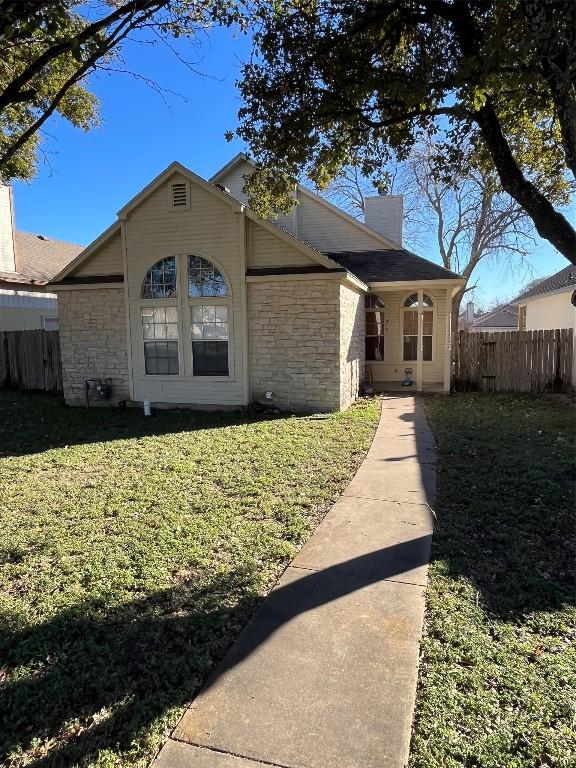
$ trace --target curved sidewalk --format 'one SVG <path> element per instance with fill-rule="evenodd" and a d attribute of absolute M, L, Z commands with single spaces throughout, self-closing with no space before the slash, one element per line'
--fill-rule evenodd
<path fill-rule="evenodd" d="M 427 573 L 432 531 L 431 505 L 435 484 L 435 454 L 432 436 L 418 402 L 413 396 L 384 397 L 379 425 L 369 452 L 353 480 L 264 601 L 198 697 L 192 703 L 153 764 L 153 768 L 262 768 L 262 764 L 284 768 L 401 768 L 407 763 L 415 695 Z"/>

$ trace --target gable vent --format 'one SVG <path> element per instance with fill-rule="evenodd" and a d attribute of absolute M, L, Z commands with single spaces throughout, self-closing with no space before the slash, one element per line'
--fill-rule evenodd
<path fill-rule="evenodd" d="M 187 185 L 184 181 L 183 183 L 176 183 L 172 184 L 172 206 L 175 208 L 183 207 L 187 207 L 188 203 L 187 189 Z"/>

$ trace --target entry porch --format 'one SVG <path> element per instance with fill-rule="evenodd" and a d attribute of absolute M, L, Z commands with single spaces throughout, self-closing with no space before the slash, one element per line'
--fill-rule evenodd
<path fill-rule="evenodd" d="M 451 381 L 451 321 L 452 297 L 458 289 L 453 282 L 430 280 L 419 284 L 409 283 L 371 284 L 370 291 L 365 298 L 366 322 L 366 386 L 377 391 L 418 391 L 449 392 Z M 410 385 L 404 386 L 403 381 L 410 381 Z"/>

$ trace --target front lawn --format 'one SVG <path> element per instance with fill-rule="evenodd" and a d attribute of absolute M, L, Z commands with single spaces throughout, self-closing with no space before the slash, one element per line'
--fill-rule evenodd
<path fill-rule="evenodd" d="M 575 406 L 562 399 L 518 395 L 460 394 L 451 397 L 426 397 L 426 407 L 438 446 L 440 472 L 436 530 L 434 534 L 418 700 L 410 764 L 411 768 L 566 768 L 576 766 L 576 734 L 574 730 L 574 707 L 576 700 L 576 594 L 574 538 L 575 530 Z"/>
<path fill-rule="evenodd" d="M 247 419 L 237 415 L 163 411 L 148 419 L 136 411 L 67 409 L 50 396 L 0 393 L 0 764 L 11 767 L 93 766 L 123 768 L 146 765 L 214 664 L 225 652 L 268 589 L 354 473 L 370 443 L 378 418 L 378 401 L 363 401 L 345 414 Z"/>

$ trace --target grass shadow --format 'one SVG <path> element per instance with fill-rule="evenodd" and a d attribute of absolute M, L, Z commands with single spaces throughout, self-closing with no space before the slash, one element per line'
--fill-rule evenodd
<path fill-rule="evenodd" d="M 89 408 L 71 407 L 65 405 L 61 396 L 30 392 L 23 393 L 7 390 L 0 390 L 0 458 L 10 456 L 20 456 L 68 446 L 179 433 L 295 417 L 287 412 L 198 411 L 182 409 L 155 410 L 151 417 L 145 417 L 139 408 L 93 407 Z"/>

